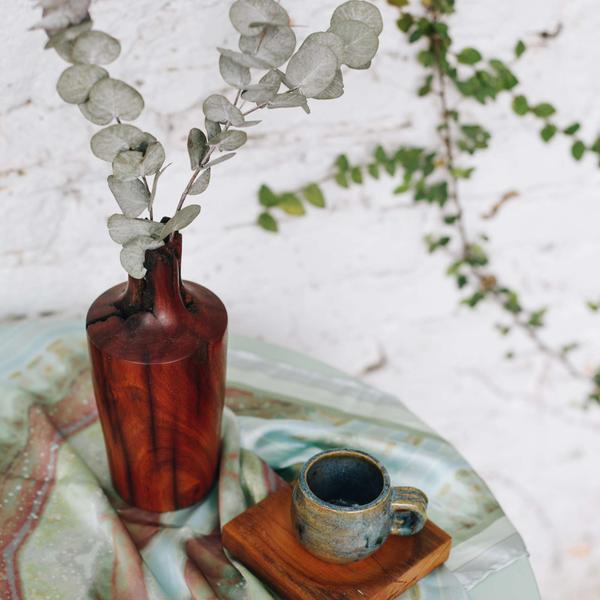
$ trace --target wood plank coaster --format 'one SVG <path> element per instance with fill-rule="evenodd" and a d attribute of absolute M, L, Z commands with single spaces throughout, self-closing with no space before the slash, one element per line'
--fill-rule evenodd
<path fill-rule="evenodd" d="M 223 545 L 235 557 L 269 585 L 286 600 L 305 600 L 309 599 L 330 600 L 393 600 L 437 567 L 444 563 L 448 557 L 451 544 L 451 537 L 429 520 L 420 533 L 409 537 L 391 536 L 377 552 L 363 560 L 344 565 L 328 563 L 313 556 L 297 540 L 291 520 L 291 487 L 287 486 L 276 492 L 225 525 L 223 529 Z"/>

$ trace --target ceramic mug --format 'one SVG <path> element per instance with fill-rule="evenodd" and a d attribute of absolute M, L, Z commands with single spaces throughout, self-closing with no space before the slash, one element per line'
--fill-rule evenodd
<path fill-rule="evenodd" d="M 292 501 L 292 518 L 299 540 L 308 551 L 326 561 L 336 563 L 348 563 L 367 557 L 378 549 L 390 534 L 405 536 L 414 534 L 422 529 L 427 519 L 426 510 L 428 501 L 426 495 L 418 489 L 410 487 L 391 487 L 388 471 L 378 460 L 366 453 L 351 449 L 335 449 L 319 453 L 305 463 L 294 486 Z"/>

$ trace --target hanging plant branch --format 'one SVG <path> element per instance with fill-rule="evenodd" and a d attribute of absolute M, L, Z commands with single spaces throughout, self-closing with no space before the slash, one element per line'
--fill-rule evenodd
<path fill-rule="evenodd" d="M 104 66 L 117 60 L 121 49 L 119 41 L 106 33 L 94 29 L 89 13 L 90 0 L 40 0 L 44 18 L 33 27 L 44 29 L 49 38 L 45 48 L 52 48 L 71 65 L 61 75 L 57 84 L 58 93 L 65 102 L 77 105 L 85 118 L 103 128 L 91 138 L 92 153 L 113 166 L 107 183 L 123 213 L 111 216 L 108 222 L 110 237 L 122 246 L 121 263 L 130 276 L 141 279 L 145 274 L 145 251 L 161 247 L 167 237 L 189 225 L 201 213 L 198 205 L 184 205 L 189 195 L 203 194 L 210 184 L 212 168 L 234 157 L 235 151 L 246 143 L 248 136 L 243 129 L 258 125 L 261 121 L 249 121 L 245 118 L 258 110 L 299 107 L 310 114 L 308 100 L 333 100 L 343 94 L 343 68 L 367 69 L 377 52 L 383 23 L 379 10 L 368 1 L 351 0 L 337 7 L 332 15 L 328 31 L 309 34 L 299 48 L 287 11 L 274 0 L 234 0 L 229 13 L 232 25 L 240 34 L 239 51 L 219 48 L 219 70 L 225 82 L 237 90 L 233 104 L 223 95 L 213 94 L 203 102 L 204 130 L 196 126 L 188 135 L 188 150 L 192 173 L 182 193 L 173 217 L 163 224 L 154 222 L 154 203 L 166 156 L 163 146 L 153 135 L 127 123 L 138 118 L 144 109 L 144 100 L 137 90 L 125 82 L 111 78 Z M 254 107 L 241 112 L 242 103 L 254 103 Z M 252 82 L 255 71 L 262 73 L 257 82 Z"/>
<path fill-rule="evenodd" d="M 473 100 L 481 104 L 493 101 L 502 94 L 510 94 L 513 99 L 513 110 L 518 114 L 531 114 L 544 122 L 540 135 L 547 143 L 559 130 L 568 136 L 574 135 L 580 126 L 575 123 L 561 130 L 548 120 L 556 111 L 547 101 L 531 107 L 515 90 L 519 82 L 507 64 L 499 59 L 485 60 L 481 51 L 471 47 L 455 50 L 444 19 L 454 11 L 454 0 L 431 0 L 424 4 L 424 12 L 418 16 L 402 10 L 396 24 L 410 44 L 425 43 L 417 55 L 417 60 L 426 71 L 417 93 L 421 98 L 434 93 L 439 109 L 440 121 L 437 127 L 440 140 L 439 147 L 431 150 L 415 146 L 401 146 L 391 153 L 378 145 L 371 160 L 364 164 L 352 164 L 345 154 L 338 156 L 330 173 L 319 181 L 302 185 L 299 189 L 278 193 L 264 183 L 258 191 L 258 199 L 261 209 L 257 222 L 264 230 L 278 232 L 277 211 L 296 217 L 304 215 L 309 204 L 322 209 L 325 205 L 325 195 L 320 184 L 334 181 L 342 188 L 363 184 L 365 177 L 378 179 L 384 174 L 393 177 L 400 176 L 401 182 L 394 190 L 394 194 L 411 194 L 415 203 L 423 202 L 439 206 L 443 229 L 440 233 L 427 235 L 425 241 L 428 252 L 446 251 L 452 261 L 447 271 L 463 295 L 460 303 L 473 309 L 486 300 L 498 306 L 508 317 L 508 323 L 495 325 L 498 332 L 505 336 L 516 330 L 520 331 L 531 341 L 538 351 L 560 365 L 574 378 L 589 380 L 589 376 L 572 362 L 570 354 L 579 345 L 573 341 L 556 348 L 546 342 L 541 332 L 545 324 L 547 308 L 527 309 L 523 307 L 519 294 L 490 269 L 490 259 L 484 248 L 487 236 L 480 234 L 474 238 L 468 231 L 460 190 L 461 180 L 472 178 L 475 168 L 463 164 L 463 159 L 489 147 L 491 134 L 480 124 L 463 121 L 458 108 L 464 100 Z M 588 399 L 600 402 L 600 369 L 592 378 L 592 390 Z M 514 60 L 518 60 L 526 50 L 525 42 L 518 41 L 514 49 Z M 578 139 L 572 146 L 573 158 L 580 159 L 581 145 Z M 406 0 L 387 0 L 403 10 L 407 5 Z M 500 203 L 496 203 L 491 216 L 497 212 Z M 583 151 L 596 151 L 592 146 Z"/>

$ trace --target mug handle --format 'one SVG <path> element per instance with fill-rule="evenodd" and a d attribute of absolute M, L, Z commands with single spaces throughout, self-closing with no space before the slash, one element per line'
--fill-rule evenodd
<path fill-rule="evenodd" d="M 424 526 L 427 520 L 427 512 L 428 498 L 422 491 L 417 488 L 411 487 L 394 487 L 392 490 L 392 498 L 391 502 L 392 514 L 392 522 L 391 533 L 400 536 L 408 536 L 418 533 Z"/>

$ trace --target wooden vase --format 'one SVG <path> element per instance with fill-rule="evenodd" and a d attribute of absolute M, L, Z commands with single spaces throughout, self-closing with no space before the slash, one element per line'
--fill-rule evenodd
<path fill-rule="evenodd" d="M 227 312 L 219 298 L 205 287 L 180 279 L 181 236 L 177 234 L 164 247 L 146 253 L 146 275 L 111 288 L 98 297 L 89 309 L 86 324 L 95 396 L 106 445 L 111 476 L 115 489 L 127 503 L 149 511 L 162 512 L 176 510 L 199 502 L 209 491 L 216 477 L 220 446 L 220 431 L 225 385 L 227 331 Z"/>

